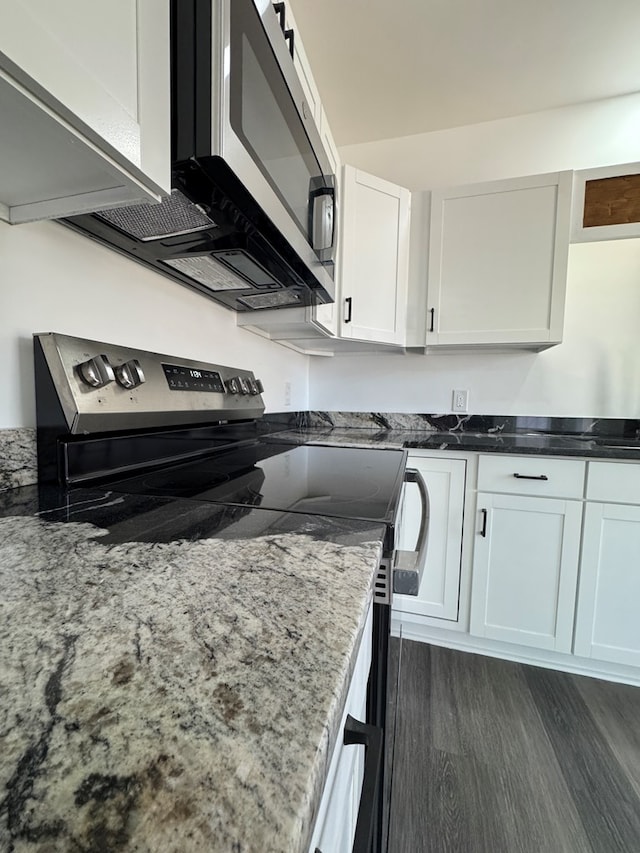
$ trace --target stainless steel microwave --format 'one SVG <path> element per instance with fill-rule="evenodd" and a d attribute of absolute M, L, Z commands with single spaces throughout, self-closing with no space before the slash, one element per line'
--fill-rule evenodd
<path fill-rule="evenodd" d="M 278 12 L 268 0 L 171 0 L 172 194 L 162 202 L 105 210 L 62 220 L 69 226 L 237 311 L 283 308 L 333 301 L 335 293 L 333 275 L 337 228 L 337 196 L 335 179 L 298 79 Z"/>

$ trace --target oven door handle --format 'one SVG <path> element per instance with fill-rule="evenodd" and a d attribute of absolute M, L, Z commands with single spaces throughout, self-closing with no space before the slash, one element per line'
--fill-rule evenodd
<path fill-rule="evenodd" d="M 413 595 L 418 594 L 422 569 L 425 561 L 429 535 L 430 507 L 428 488 L 423 476 L 417 469 L 406 468 L 404 479 L 405 483 L 415 483 L 418 487 L 421 503 L 421 520 L 414 551 L 397 550 L 394 557 L 393 576 L 393 589 L 394 593 Z"/>
<path fill-rule="evenodd" d="M 410 468 L 405 470 L 405 483 L 417 483 L 421 501 L 421 518 L 420 527 L 416 541 L 415 550 L 420 560 L 426 549 L 428 539 L 430 512 L 430 508 L 428 488 L 426 483 L 421 473 L 416 469 Z"/>

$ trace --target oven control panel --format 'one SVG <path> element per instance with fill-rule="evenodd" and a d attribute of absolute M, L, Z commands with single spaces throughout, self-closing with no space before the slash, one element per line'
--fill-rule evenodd
<path fill-rule="evenodd" d="M 168 386 L 173 391 L 180 391 L 214 393 L 225 393 L 226 389 L 218 371 L 205 370 L 201 368 L 194 368 L 182 365 L 162 364 Z"/>
<path fill-rule="evenodd" d="M 260 417 L 264 413 L 263 384 L 251 371 L 146 351 L 53 333 L 34 334 L 34 342 L 38 383 L 49 382 L 58 397 L 71 433 L 121 430 L 143 427 L 207 423 Z"/>

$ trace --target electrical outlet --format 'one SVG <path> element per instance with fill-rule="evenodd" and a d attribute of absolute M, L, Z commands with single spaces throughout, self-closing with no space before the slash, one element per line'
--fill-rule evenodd
<path fill-rule="evenodd" d="M 466 413 L 468 410 L 468 390 L 453 390 L 453 397 L 452 408 L 453 412 Z"/>
<path fill-rule="evenodd" d="M 291 381 L 287 380 L 284 383 L 284 403 L 285 407 L 291 406 L 292 389 L 292 385 Z"/>

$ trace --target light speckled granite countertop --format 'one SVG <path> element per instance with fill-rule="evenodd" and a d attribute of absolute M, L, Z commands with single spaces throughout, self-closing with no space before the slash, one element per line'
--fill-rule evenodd
<path fill-rule="evenodd" d="M 15 853 L 90 851 L 277 853 L 306 851 L 365 618 L 384 531 L 380 525 L 251 509 L 238 512 L 190 502 L 77 490 L 70 500 L 25 484 L 35 480 L 34 430 L 5 430 L 0 445 L 0 737 L 0 850 Z M 364 447 L 486 451 L 640 459 L 638 436 L 613 440 L 594 434 L 533 434 L 485 430 L 428 431 L 402 421 L 390 426 L 318 424 L 277 434 L 282 440 Z M 175 521 L 189 534 L 175 536 Z"/>
<path fill-rule="evenodd" d="M 17 853 L 67 851 L 232 851 L 236 853 L 306 851 L 365 618 L 384 531 L 379 525 L 250 509 L 240 517 L 225 517 L 228 510 L 161 498 L 142 499 L 96 491 L 79 491 L 58 506 L 55 492 L 39 503 L 35 486 L 7 491 L 0 498 L 0 765 L 0 849 Z M 182 517 L 192 539 L 161 541 L 164 514 Z M 217 534 L 207 534 L 207 515 L 216 514 Z"/>
<path fill-rule="evenodd" d="M 32 428 L 12 428 L 10 429 L 0 429 L 0 492 L 25 485 L 35 484 L 37 480 L 36 447 L 36 430 Z"/>

